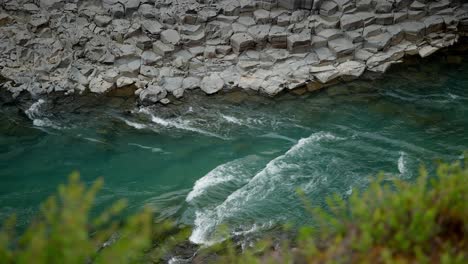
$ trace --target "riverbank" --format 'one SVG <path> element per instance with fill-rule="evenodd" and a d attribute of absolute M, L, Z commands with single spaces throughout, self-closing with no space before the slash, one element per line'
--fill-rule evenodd
<path fill-rule="evenodd" d="M 291 90 L 314 91 L 343 80 L 352 80 L 366 75 L 385 72 L 392 64 L 399 63 L 408 55 L 427 57 L 442 48 L 452 46 L 466 33 L 468 20 L 467 4 L 448 0 L 426 3 L 422 1 L 399 1 L 397 5 L 390 5 L 385 1 L 338 1 L 324 1 L 318 11 L 285 9 L 272 2 L 250 0 L 244 1 L 197 1 L 191 0 L 175 1 L 126 1 L 122 3 L 110 0 L 98 3 L 77 1 L 45 1 L 38 5 L 21 0 L 3 2 L 0 12 L 0 30 L 2 38 L 0 70 L 2 90 L 8 90 L 14 98 L 26 92 L 35 98 L 57 94 L 66 95 L 92 93 L 101 94 L 113 93 L 134 97 L 143 104 L 168 103 L 176 101 L 191 90 L 200 88 L 206 95 L 237 89 L 269 95 Z"/>

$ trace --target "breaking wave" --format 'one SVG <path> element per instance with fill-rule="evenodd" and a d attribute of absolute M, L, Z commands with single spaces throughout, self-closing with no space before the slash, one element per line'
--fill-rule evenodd
<path fill-rule="evenodd" d="M 190 241 L 197 244 L 201 244 L 210 245 L 226 238 L 224 237 L 219 237 L 216 232 L 220 224 L 223 224 L 232 219 L 237 219 L 241 218 L 248 222 L 249 214 L 256 213 L 256 220 L 262 219 L 262 214 L 271 216 L 262 223 L 258 221 L 250 225 L 246 224 L 235 230 L 232 234 L 239 234 L 260 226 L 267 226 L 272 225 L 275 220 L 270 217 L 276 214 L 262 213 L 259 209 L 269 211 L 281 210 L 282 206 L 288 203 L 287 199 L 280 201 L 276 199 L 274 194 L 279 191 L 294 193 L 297 186 L 292 183 L 297 183 L 296 178 L 305 177 L 304 175 L 299 175 L 302 165 L 307 162 L 306 158 L 312 151 L 316 150 L 314 145 L 324 141 L 334 141 L 343 139 L 328 133 L 320 132 L 311 135 L 310 137 L 301 139 L 293 146 L 283 154 L 268 162 L 265 167 L 258 172 L 244 185 L 227 196 L 223 202 L 212 208 L 203 208 L 196 211 L 193 231 L 190 237 Z M 223 179 L 229 179 L 221 176 L 206 175 L 205 181 L 203 178 L 195 184 L 194 188 L 187 198 L 187 201 L 191 201 L 205 190 L 206 186 L 222 183 Z M 215 170 L 221 173 L 223 169 Z"/>

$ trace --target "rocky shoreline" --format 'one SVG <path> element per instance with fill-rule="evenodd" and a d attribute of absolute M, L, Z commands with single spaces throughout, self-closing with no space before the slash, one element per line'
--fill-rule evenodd
<path fill-rule="evenodd" d="M 185 91 L 200 88 L 206 95 L 237 88 L 272 95 L 291 90 L 314 91 L 341 81 L 348 81 L 370 74 L 382 74 L 393 64 L 401 62 L 406 55 L 429 56 L 438 50 L 454 45 L 460 37 L 468 35 L 468 4 L 455 0 L 428 1 L 424 0 L 360 0 L 306 1 L 295 10 L 297 1 L 271 0 L 177 0 L 108 0 L 98 1 L 58 0 L 0 0 L 0 89 L 9 91 L 14 98 L 25 92 L 34 98 L 56 93 L 67 95 L 87 93 L 102 94 L 130 90 L 129 96 L 134 95 L 142 104 L 167 103 L 183 96 Z"/>

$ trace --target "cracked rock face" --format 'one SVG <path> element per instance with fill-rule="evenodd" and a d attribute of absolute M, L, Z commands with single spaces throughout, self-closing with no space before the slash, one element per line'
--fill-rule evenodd
<path fill-rule="evenodd" d="M 16 96 L 23 92 L 42 94 L 54 92 L 79 93 L 86 91 L 99 94 L 131 85 L 138 87 L 135 95 L 144 103 L 169 103 L 168 94 L 179 99 L 187 89 L 200 89 L 208 94 L 238 87 L 272 95 L 306 85 L 309 91 L 320 89 L 330 82 L 358 78 L 367 71 L 383 73 L 394 63 L 401 62 L 405 55 L 429 56 L 440 49 L 454 44 L 460 36 L 468 36 L 468 5 L 458 0 L 423 1 L 419 0 L 245 0 L 238 1 L 224 0 L 203 1 L 199 0 L 106 0 L 100 1 L 64 0 L 0 0 L 0 80 L 8 80 L 0 85 Z"/>

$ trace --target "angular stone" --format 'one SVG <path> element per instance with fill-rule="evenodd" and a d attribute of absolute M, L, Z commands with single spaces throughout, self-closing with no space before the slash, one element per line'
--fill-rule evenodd
<path fill-rule="evenodd" d="M 183 80 L 182 87 L 184 90 L 189 89 L 194 89 L 199 87 L 200 85 L 201 80 L 199 78 L 193 77 L 187 77 Z"/>
<path fill-rule="evenodd" d="M 390 25 L 394 23 L 394 15 L 391 13 L 387 14 L 377 14 L 375 17 L 375 23 L 381 25 Z"/>
<path fill-rule="evenodd" d="M 157 78 L 159 75 L 159 70 L 156 68 L 152 66 L 142 65 L 140 68 L 140 74 L 147 77 L 153 78 Z"/>
<path fill-rule="evenodd" d="M 426 18 L 425 18 L 423 22 L 425 24 L 426 28 L 426 34 L 442 31 L 445 25 L 444 19 L 440 16 L 431 16 Z"/>
<path fill-rule="evenodd" d="M 139 97 L 140 101 L 148 103 L 155 103 L 159 101 L 167 96 L 167 91 L 161 87 L 157 85 L 153 84 L 149 84 L 148 86 L 139 93 Z"/>
<path fill-rule="evenodd" d="M 381 34 L 367 38 L 366 39 L 365 47 L 377 50 L 378 51 L 386 49 L 390 44 L 392 39 L 392 35 L 387 32 Z"/>
<path fill-rule="evenodd" d="M 179 33 L 175 30 L 171 29 L 167 29 L 167 30 L 162 31 L 160 37 L 161 35 L 161 41 L 166 44 L 177 45 L 180 41 L 181 39 Z"/>
<path fill-rule="evenodd" d="M 313 36 L 312 39 L 312 46 L 313 48 L 317 48 L 326 47 L 328 42 L 327 39 L 324 38 L 320 36 Z"/>
<path fill-rule="evenodd" d="M 349 30 L 354 30 L 363 27 L 364 24 L 362 19 L 359 16 L 355 15 L 343 15 L 340 21 L 341 29 L 346 31 Z"/>
<path fill-rule="evenodd" d="M 280 26 L 288 26 L 290 23 L 290 15 L 286 14 L 284 14 L 280 15 L 277 19 L 277 25 Z"/>
<path fill-rule="evenodd" d="M 337 38 L 339 39 L 335 39 L 328 42 L 328 47 L 338 56 L 336 57 L 341 57 L 347 55 L 352 54 L 355 48 L 355 47 L 351 41 L 347 39 L 343 38 Z"/>
<path fill-rule="evenodd" d="M 170 54 L 175 50 L 173 45 L 167 44 L 164 43 L 158 40 L 158 41 L 153 44 L 153 51 L 157 54 L 164 57 L 169 55 Z"/>
<path fill-rule="evenodd" d="M 224 82 L 222 78 L 220 77 L 218 73 L 212 73 L 212 74 L 203 78 L 200 84 L 200 88 L 207 94 L 213 94 L 221 90 L 224 86 Z"/>
<path fill-rule="evenodd" d="M 419 49 L 419 52 L 418 52 L 422 59 L 423 58 L 427 57 L 439 50 L 439 48 L 428 45 L 426 45 Z"/>
<path fill-rule="evenodd" d="M 92 79 L 91 80 L 89 84 L 89 88 L 91 92 L 96 93 L 104 93 L 108 91 L 114 87 L 114 84 L 109 82 L 105 81 L 101 75 L 98 75 L 98 76 Z"/>
<path fill-rule="evenodd" d="M 232 34 L 230 41 L 232 47 L 234 52 L 239 53 L 249 49 L 251 49 L 255 47 L 255 42 L 253 38 L 247 33 L 237 33 L 233 35 Z"/>
<path fill-rule="evenodd" d="M 274 48 L 287 48 L 287 39 L 288 33 L 286 29 L 286 28 L 278 26 L 272 26 L 272 28 L 271 28 L 268 36 L 268 40 Z"/>
<path fill-rule="evenodd" d="M 405 38 L 410 41 L 417 41 L 423 38 L 425 34 L 425 28 L 426 28 L 424 23 L 411 21 L 412 22 L 405 22 L 400 24 L 400 25 L 402 29 L 405 33 Z"/>
<path fill-rule="evenodd" d="M 153 65 L 157 62 L 161 60 L 163 58 L 159 55 L 158 55 L 152 51 L 150 51 L 146 50 L 148 51 L 144 51 L 141 56 L 142 65 Z"/>
<path fill-rule="evenodd" d="M 258 24 L 266 24 L 270 23 L 270 12 L 263 9 L 259 9 L 255 10 L 253 15 L 254 15 L 255 22 Z"/>
<path fill-rule="evenodd" d="M 320 62 L 327 62 L 336 60 L 336 56 L 329 48 L 325 47 L 323 47 L 315 49 L 315 53 L 316 53 L 318 57 Z"/>
<path fill-rule="evenodd" d="M 304 52 L 308 51 L 311 47 L 311 35 L 308 33 L 303 33 L 299 34 L 294 34 L 287 37 L 287 47 L 290 52 Z"/>
<path fill-rule="evenodd" d="M 344 76 L 353 78 L 357 78 L 361 76 L 364 72 L 366 68 L 366 66 L 364 63 L 356 61 L 347 61 L 338 65 L 336 69 L 340 72 L 340 76 Z"/>
<path fill-rule="evenodd" d="M 338 11 L 338 5 L 333 1 L 324 1 L 320 6 L 320 14 L 326 16 L 330 16 L 334 14 Z"/>
<path fill-rule="evenodd" d="M 121 88 L 127 86 L 128 86 L 135 83 L 134 79 L 127 77 L 122 77 L 118 78 L 116 82 L 117 88 Z"/>
<path fill-rule="evenodd" d="M 106 26 L 112 21 L 112 17 L 104 15 L 96 15 L 94 18 L 94 22 L 97 26 L 101 27 L 105 27 Z"/>
<path fill-rule="evenodd" d="M 341 38 L 343 35 L 344 34 L 340 31 L 336 29 L 326 29 L 321 31 L 316 35 L 323 38 L 327 40 L 328 41 L 333 40 L 339 38 Z"/>

